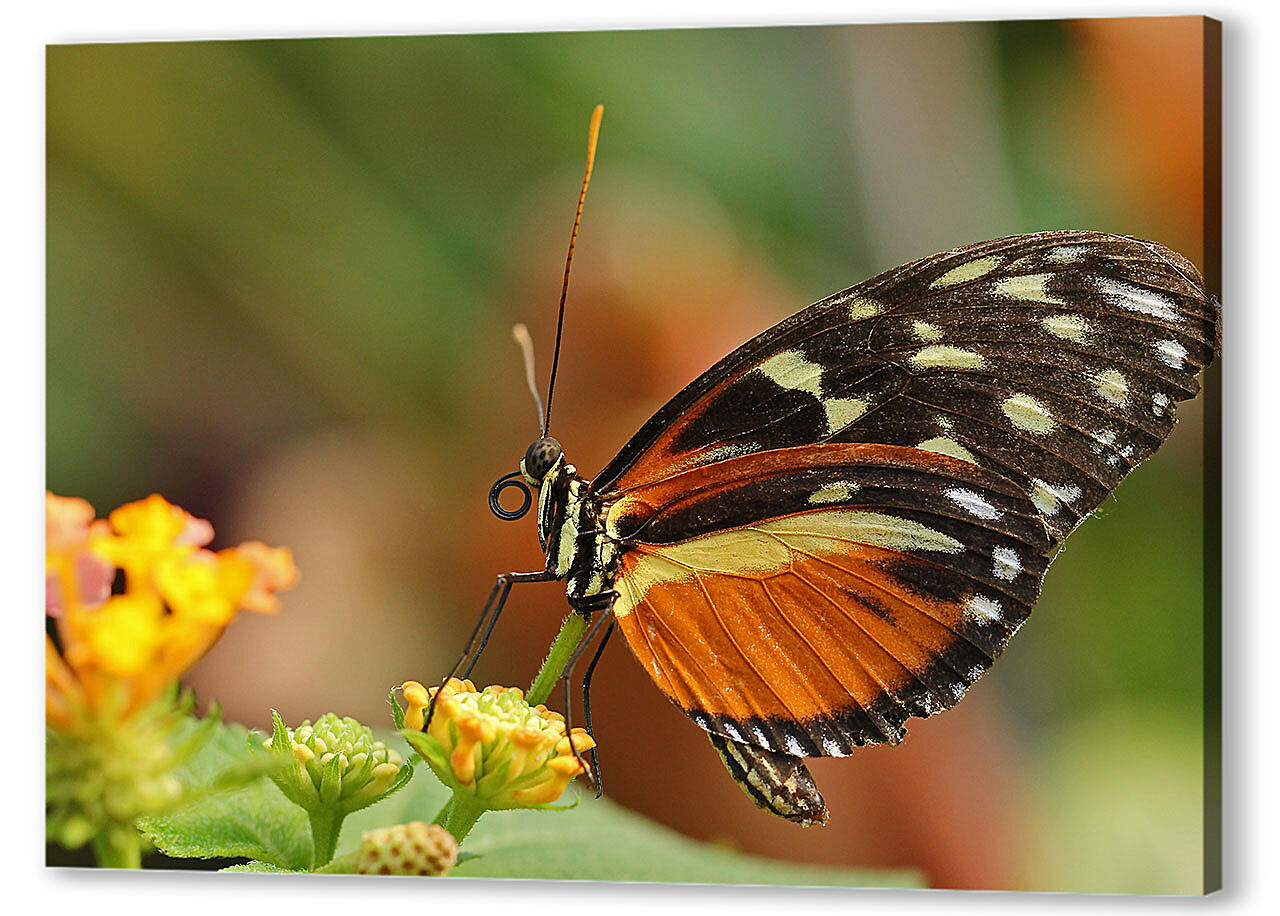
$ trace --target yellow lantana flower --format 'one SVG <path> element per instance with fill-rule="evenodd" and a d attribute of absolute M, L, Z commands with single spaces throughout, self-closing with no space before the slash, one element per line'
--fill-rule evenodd
<path fill-rule="evenodd" d="M 573 728 L 571 744 L 562 715 L 542 705 L 529 706 L 519 688 L 490 686 L 479 692 L 471 681 L 453 678 L 443 687 L 426 731 L 422 732 L 428 707 L 437 688 L 426 688 L 416 680 L 407 682 L 400 688 L 408 707 L 404 715 L 405 736 L 422 755 L 438 778 L 447 786 L 487 811 L 547 805 L 560 797 L 574 777 L 588 771 L 580 756 L 596 745 L 584 729 Z"/>
<path fill-rule="evenodd" d="M 54 621 L 55 636 L 46 635 L 46 827 L 49 838 L 72 849 L 91 842 L 101 864 L 138 868 L 143 843 L 135 825 L 139 817 L 163 813 L 184 802 L 184 791 L 172 772 L 194 738 L 181 738 L 194 699 L 177 697 L 176 682 L 216 641 L 240 608 L 275 611 L 273 591 L 292 585 L 298 575 L 288 551 L 255 543 L 214 553 L 204 548 L 213 538 L 213 527 L 157 495 L 119 507 L 102 521 L 87 501 L 46 494 L 46 615 Z M 124 572 L 124 592 L 110 594 L 117 569 Z"/>
<path fill-rule="evenodd" d="M 52 727 L 69 727 L 71 715 L 129 717 L 157 698 L 211 647 L 239 609 L 275 611 L 274 591 L 292 586 L 298 576 L 289 551 L 255 542 L 215 553 L 203 547 L 213 539 L 213 526 L 156 495 L 118 507 L 106 520 L 97 519 L 89 502 L 46 494 L 46 613 L 56 619 L 56 640 L 47 637 L 46 711 Z M 124 571 L 124 593 L 110 596 L 108 589 L 117 569 Z"/>

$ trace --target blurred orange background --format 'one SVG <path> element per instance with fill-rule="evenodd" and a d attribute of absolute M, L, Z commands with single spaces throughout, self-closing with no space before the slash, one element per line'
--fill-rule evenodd
<path fill-rule="evenodd" d="M 385 726 L 390 684 L 439 678 L 454 659 L 498 572 L 542 568 L 533 521 L 500 523 L 485 506 L 490 483 L 514 468 L 538 429 L 509 327 L 528 323 L 546 370 L 590 107 L 605 102 L 604 128 L 574 266 L 553 425 L 572 462 L 590 477 L 669 396 L 737 344 L 825 294 L 927 253 L 998 236 L 1050 228 L 1091 228 L 1155 239 L 1205 265 L 1204 20 L 1182 18 L 54 46 L 48 52 L 48 487 L 89 499 L 100 512 L 155 491 L 214 523 L 220 547 L 251 537 L 291 547 L 304 578 L 275 618 L 242 617 L 189 678 L 232 719 L 261 728 L 273 706 L 292 722 L 331 710 Z M 597 672 L 592 707 L 610 797 L 684 833 L 767 855 L 812 862 L 919 868 L 934 887 L 1199 893 L 1204 852 L 1204 399 L 1182 405 L 1171 441 L 1073 536 L 1051 569 L 1037 610 L 1000 663 L 953 712 L 914 724 L 906 744 L 812 764 L 833 815 L 830 828 L 806 831 L 759 812 L 727 777 L 705 737 L 659 694 L 617 638 Z M 561 584 L 517 587 L 475 678 L 482 683 L 528 684 L 567 610 Z"/>

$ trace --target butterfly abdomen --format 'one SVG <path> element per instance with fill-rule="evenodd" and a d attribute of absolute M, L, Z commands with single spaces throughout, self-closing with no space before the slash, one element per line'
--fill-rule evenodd
<path fill-rule="evenodd" d="M 710 740 L 732 777 L 759 807 L 802 826 L 826 825 L 829 812 L 815 782 L 801 758 L 768 751 L 709 733 Z"/>

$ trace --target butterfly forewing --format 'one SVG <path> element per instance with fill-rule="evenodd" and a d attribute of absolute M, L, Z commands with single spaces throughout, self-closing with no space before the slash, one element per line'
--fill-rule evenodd
<path fill-rule="evenodd" d="M 1015 480 L 1032 500 L 1056 543 L 1167 437 L 1173 423 L 1173 406 L 1198 392 L 1197 374 L 1212 357 L 1218 338 L 1217 312 L 1191 263 L 1159 245 L 1118 236 L 1084 232 L 1049 232 L 992 241 L 913 262 L 814 304 L 749 342 L 709 370 L 654 416 L 595 481 L 598 492 L 621 491 L 728 458 L 817 442 L 870 442 L 917 447 L 970 461 Z"/>

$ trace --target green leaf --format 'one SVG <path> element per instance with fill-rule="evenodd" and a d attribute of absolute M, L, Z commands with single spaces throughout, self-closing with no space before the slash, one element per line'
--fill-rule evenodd
<path fill-rule="evenodd" d="M 234 865 L 219 870 L 223 872 L 240 872 L 263 873 L 290 874 L 298 873 L 298 870 L 279 867 L 270 863 L 258 860 L 251 860 L 250 862 Z"/>
<path fill-rule="evenodd" d="M 388 697 L 388 701 L 391 708 L 396 730 L 404 729 L 405 711 L 396 700 L 396 693 L 399 687 L 392 687 L 389 692 Z"/>
<path fill-rule="evenodd" d="M 450 874 L 469 877 L 524 878 L 702 883 L 901 887 L 923 887 L 923 876 L 911 870 L 853 869 L 805 865 L 750 856 L 687 838 L 608 801 L 583 794 L 576 809 L 564 811 L 507 811 L 486 813 L 466 839 L 459 863 Z M 430 822 L 449 797 L 449 792 L 434 779 L 423 775 L 395 796 L 348 818 L 338 846 L 338 855 L 357 849 L 362 832 L 376 827 L 418 820 Z M 560 799 L 561 803 L 573 802 L 573 792 Z M 779 822 L 778 830 L 798 829 Z"/>
<path fill-rule="evenodd" d="M 188 793 L 212 793 L 167 815 L 140 819 L 138 826 L 162 852 L 175 857 L 199 858 L 243 856 L 289 870 L 307 869 L 311 854 L 310 830 L 305 813 L 287 799 L 269 779 L 261 777 L 234 791 L 218 791 L 230 774 L 250 772 L 262 763 L 247 748 L 248 733 L 242 726 L 218 725 L 202 748 L 175 771 Z"/>

